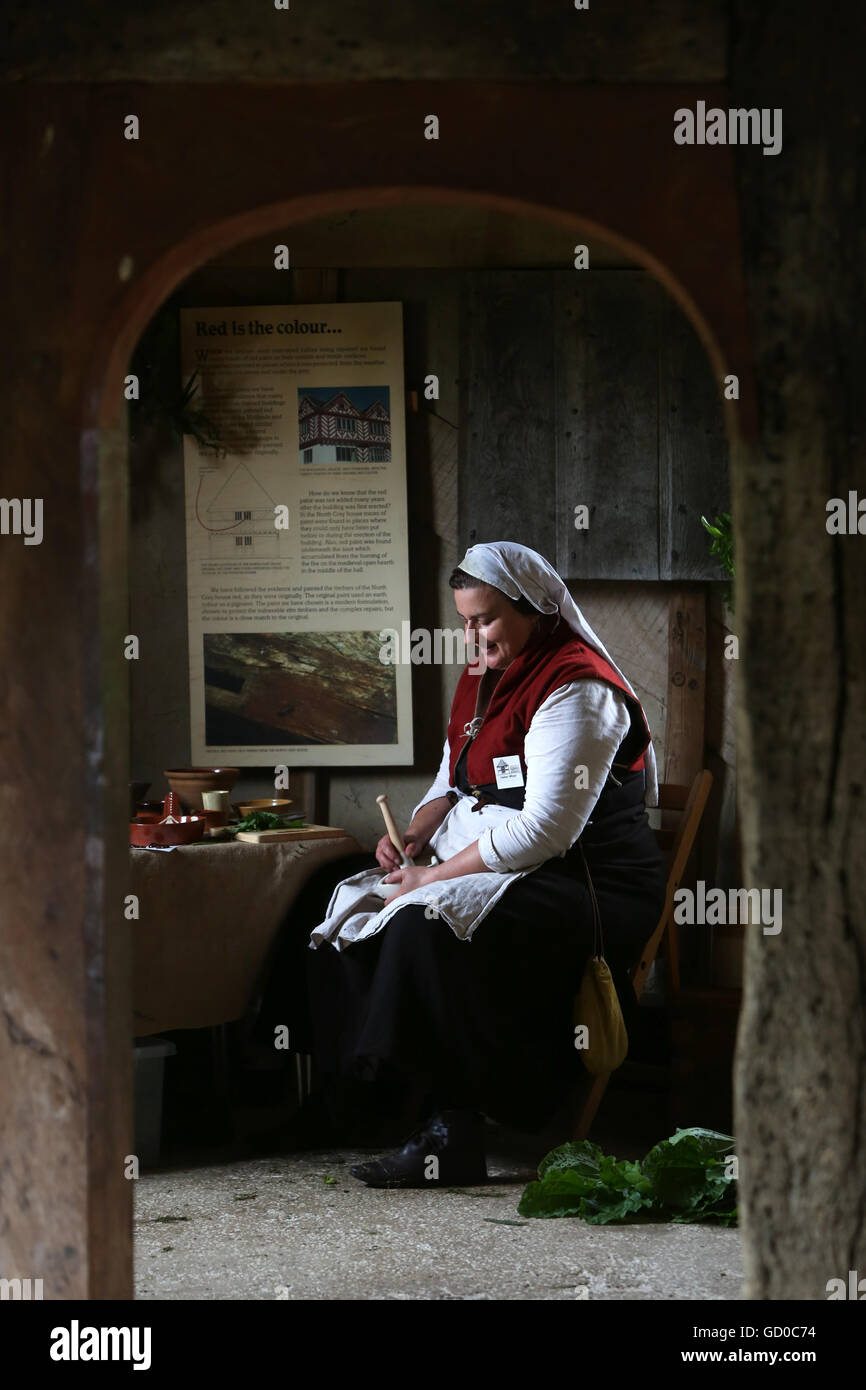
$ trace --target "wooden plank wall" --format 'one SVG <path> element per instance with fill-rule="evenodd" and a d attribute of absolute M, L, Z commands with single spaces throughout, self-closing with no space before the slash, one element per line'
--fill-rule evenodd
<path fill-rule="evenodd" d="M 554 366 L 552 274 L 529 271 L 486 271 L 467 273 L 461 308 L 460 375 L 461 463 L 458 482 L 462 540 L 466 545 L 491 540 L 520 541 L 552 557 L 555 547 L 556 458 L 552 435 L 557 393 Z"/>
<path fill-rule="evenodd" d="M 568 578 L 646 579 L 659 577 L 659 528 L 654 522 L 658 501 L 658 408 L 657 387 L 658 287 L 644 273 L 627 271 L 593 276 L 568 271 L 554 273 L 556 313 L 554 331 L 557 386 L 552 440 L 558 487 L 555 567 Z M 589 529 L 574 528 L 574 505 L 583 503 L 589 507 Z"/>
<path fill-rule="evenodd" d="M 467 544 L 483 539 L 519 539 L 548 556 L 565 579 L 718 580 L 723 574 L 710 552 L 700 517 L 729 509 L 727 447 L 724 435 L 720 384 L 714 381 L 706 355 L 690 324 L 657 283 L 644 271 L 620 270 L 466 272 L 461 317 L 460 539 Z M 589 507 L 589 529 L 576 529 L 574 508 L 581 503 Z"/>

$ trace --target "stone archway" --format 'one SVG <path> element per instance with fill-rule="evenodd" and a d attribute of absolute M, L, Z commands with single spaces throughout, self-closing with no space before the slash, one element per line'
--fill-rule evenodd
<path fill-rule="evenodd" d="M 20 187 L 9 243 L 22 246 L 10 285 L 9 318 L 19 355 L 9 374 L 19 391 L 19 491 L 40 487 L 49 502 L 50 536 L 34 593 L 32 552 L 15 551 L 0 605 L 0 631 L 26 658 L 14 686 L 9 792 L 46 805 L 46 834 L 2 866 L 17 973 L 5 995 L 11 1087 L 18 1124 L 9 1153 L 7 1265 L 44 1280 L 48 1297 L 129 1297 L 131 1293 L 131 1190 L 121 1160 L 131 1146 L 130 973 L 128 934 L 124 931 L 126 702 L 121 640 L 125 629 L 125 473 L 120 418 L 124 368 L 138 335 L 159 303 L 197 264 L 240 241 L 338 207 L 469 198 L 543 217 L 565 237 L 594 234 L 614 243 L 657 276 L 691 318 L 718 374 L 736 362 L 742 395 L 728 426 L 747 438 L 755 427 L 732 166 L 724 150 L 712 173 L 670 140 L 671 109 L 695 100 L 693 89 L 563 89 L 491 84 L 481 105 L 474 84 L 322 85 L 317 113 L 309 112 L 310 89 L 248 89 L 239 107 L 235 88 L 99 89 L 86 102 L 79 91 L 59 86 L 39 106 L 26 91 L 9 100 Z M 604 159 L 588 143 L 575 148 L 567 172 L 556 155 L 563 129 L 584 127 L 602 121 L 610 137 Z M 275 133 L 274 102 L 307 143 L 296 148 L 291 175 L 296 195 L 285 200 L 286 164 Z M 51 159 L 68 159 L 63 177 L 35 177 L 27 161 L 49 122 Z M 437 109 L 450 136 L 442 147 L 427 151 L 412 124 Z M 71 238 L 72 274 L 65 280 L 51 252 L 58 217 Z M 120 132 L 126 111 L 138 111 L 145 142 L 126 149 Z M 159 159 L 180 129 L 190 132 L 184 161 Z M 37 738 L 27 711 L 43 710 Z M 42 1251 L 43 1269 L 28 1269 L 33 1251 Z M 190 169 L 204 193 L 190 197 Z M 32 620 L 22 640 L 21 614 Z"/>

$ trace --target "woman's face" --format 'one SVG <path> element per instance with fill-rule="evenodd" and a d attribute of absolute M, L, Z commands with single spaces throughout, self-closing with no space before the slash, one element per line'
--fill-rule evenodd
<path fill-rule="evenodd" d="M 463 620 L 466 640 L 470 641 L 470 633 L 474 633 L 480 662 L 493 670 L 504 670 L 522 650 L 534 630 L 537 618 L 517 612 L 511 602 L 497 589 L 485 584 L 480 584 L 476 587 L 455 590 L 455 600 L 458 612 Z"/>

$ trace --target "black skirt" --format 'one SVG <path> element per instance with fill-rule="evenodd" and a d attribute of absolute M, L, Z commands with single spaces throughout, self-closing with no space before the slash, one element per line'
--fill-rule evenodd
<path fill-rule="evenodd" d="M 302 998 L 295 978 L 294 1016 L 321 1073 L 371 1082 L 384 1078 L 422 1079 L 440 1104 L 477 1108 L 498 1122 L 530 1130 L 542 1128 L 584 1070 L 575 1043 L 572 1010 L 586 964 L 593 951 L 593 912 L 577 844 L 565 856 L 552 859 L 510 886 L 467 941 L 459 939 L 444 921 L 426 917 L 424 907 L 409 905 L 396 912 L 382 932 L 340 951 L 328 943 L 306 951 L 306 998 Z M 608 783 L 581 837 L 600 909 L 606 959 L 611 968 L 628 1025 L 635 1003 L 628 973 L 657 924 L 664 903 L 665 868 L 643 806 L 643 773 L 626 774 L 622 788 Z M 293 914 L 296 947 L 323 918 L 334 883 L 376 861 L 355 859 L 335 866 L 308 887 L 303 912 Z"/>

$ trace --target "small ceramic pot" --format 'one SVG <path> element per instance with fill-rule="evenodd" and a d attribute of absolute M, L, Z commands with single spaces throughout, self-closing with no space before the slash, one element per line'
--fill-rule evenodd
<path fill-rule="evenodd" d="M 164 774 L 170 788 L 179 795 L 185 812 L 197 812 L 203 809 L 202 796 L 203 791 L 228 789 L 230 793 L 240 775 L 240 768 L 220 768 L 191 767 L 165 770 Z"/>
<path fill-rule="evenodd" d="M 375 884 L 372 890 L 379 897 L 386 901 L 400 891 L 401 885 L 399 882 L 395 883 L 386 883 L 385 880 L 386 875 Z"/>

